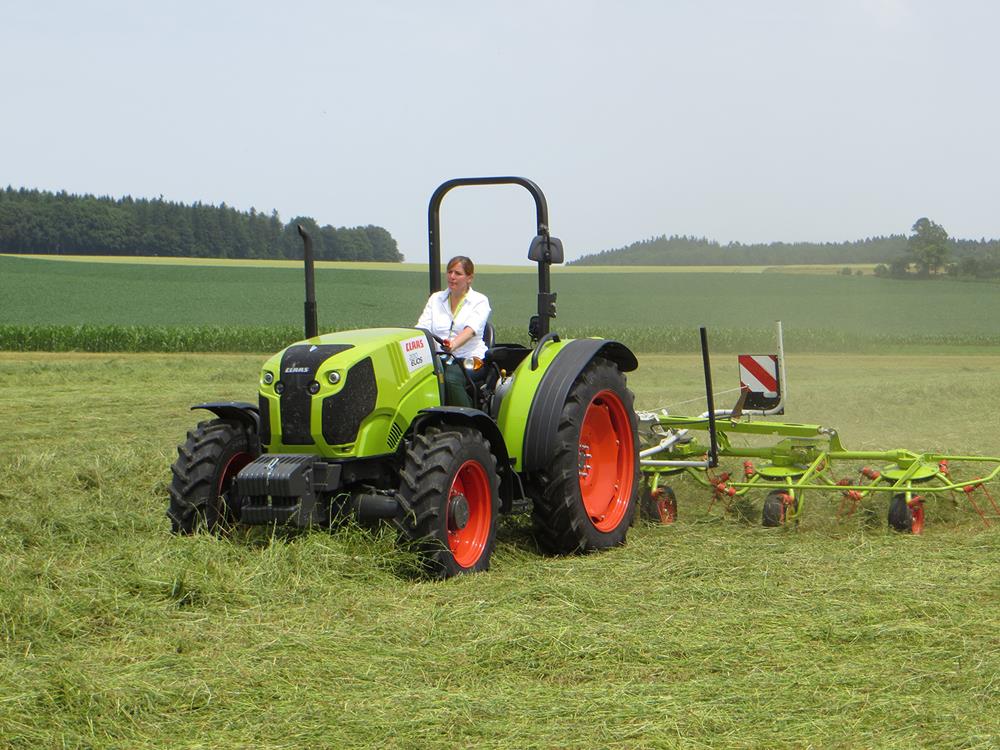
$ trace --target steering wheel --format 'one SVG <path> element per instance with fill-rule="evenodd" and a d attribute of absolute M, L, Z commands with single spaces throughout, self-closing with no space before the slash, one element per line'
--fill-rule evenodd
<path fill-rule="evenodd" d="M 443 339 L 434 334 L 427 331 L 427 333 L 433 340 L 439 344 L 440 348 L 434 355 L 447 365 L 453 360 L 454 356 L 450 349 L 445 347 L 445 339 Z"/>

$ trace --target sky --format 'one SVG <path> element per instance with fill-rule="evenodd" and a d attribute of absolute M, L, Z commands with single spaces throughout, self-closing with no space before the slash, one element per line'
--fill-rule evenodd
<path fill-rule="evenodd" d="M 0 120 L 0 184 L 70 193 L 155 198 L 278 212 L 284 222 L 302 214 L 334 226 L 380 225 L 390 231 L 409 262 L 427 260 L 427 201 L 440 182 L 457 177 L 516 175 L 536 181 L 546 195 L 552 234 L 564 241 L 567 259 L 661 235 L 689 235 L 727 242 L 837 242 L 908 232 L 925 215 L 959 239 L 1000 238 L 997 184 L 1000 173 L 998 73 L 1000 69 L 1000 3 L 968 0 L 709 1 L 667 0 L 387 0 L 307 2 L 177 2 L 4 0 L 0 5 L 0 51 L 4 94 Z M 520 186 L 455 189 L 442 202 L 442 255 L 467 254 L 480 263 L 524 264 L 535 229 L 534 202 Z"/>

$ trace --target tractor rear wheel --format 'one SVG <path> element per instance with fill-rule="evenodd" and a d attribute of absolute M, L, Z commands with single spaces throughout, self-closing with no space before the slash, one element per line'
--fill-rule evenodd
<path fill-rule="evenodd" d="M 570 389 L 560 415 L 553 455 L 549 465 L 539 473 L 541 496 L 535 500 L 533 519 L 539 544 L 548 552 L 560 554 L 598 550 L 623 544 L 636 508 L 639 486 L 638 433 L 632 393 L 627 388 L 624 375 L 614 364 L 602 358 L 595 358 L 582 371 Z"/>
<path fill-rule="evenodd" d="M 461 426 L 431 427 L 416 435 L 406 454 L 405 465 L 401 475 L 400 496 L 405 512 L 400 527 L 405 537 L 415 544 L 426 572 L 434 577 L 445 578 L 463 573 L 487 570 L 495 544 L 500 501 L 496 460 L 485 437 L 474 428 Z"/>
<path fill-rule="evenodd" d="M 199 423 L 196 428 L 188 432 L 186 441 L 178 447 L 178 457 L 171 468 L 173 476 L 169 489 L 169 505 L 167 513 L 175 533 L 190 534 L 203 527 L 214 532 L 233 525 L 239 521 L 239 510 L 232 492 L 234 479 L 240 470 L 260 454 L 258 440 L 251 430 L 237 423 L 217 419 Z"/>
<path fill-rule="evenodd" d="M 896 531 L 908 533 L 912 532 L 914 519 L 912 510 L 906 501 L 906 497 L 904 493 L 900 493 L 893 495 L 890 503 L 888 513 L 888 525 Z"/>

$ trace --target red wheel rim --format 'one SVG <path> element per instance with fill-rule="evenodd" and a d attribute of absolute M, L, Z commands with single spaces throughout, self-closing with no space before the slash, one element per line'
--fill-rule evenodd
<path fill-rule="evenodd" d="M 676 507 L 674 502 L 669 500 L 661 500 L 657 502 L 657 510 L 661 524 L 668 525 L 674 523 L 676 519 Z"/>
<path fill-rule="evenodd" d="M 596 529 L 602 532 L 609 532 L 617 528 L 625 516 L 633 491 L 635 460 L 633 432 L 629 415 L 618 395 L 610 390 L 604 390 L 594 396 L 587 408 L 581 428 L 579 446 L 579 486 L 585 510 Z"/>
<path fill-rule="evenodd" d="M 233 480 L 240 470 L 250 463 L 253 459 L 252 454 L 245 452 L 237 452 L 230 457 L 219 476 L 219 481 L 217 489 L 217 497 L 223 497 L 228 493 L 231 488 Z"/>
<path fill-rule="evenodd" d="M 923 504 L 918 502 L 911 506 L 912 518 L 911 532 L 915 535 L 921 534 L 924 526 L 924 511 Z"/>
<path fill-rule="evenodd" d="M 468 460 L 460 467 L 453 480 L 445 505 L 447 517 L 446 523 L 448 543 L 449 548 L 457 564 L 465 569 L 473 566 L 483 554 L 489 537 L 492 520 L 491 486 L 486 471 L 480 463 L 474 460 Z M 468 508 L 468 518 L 463 526 L 453 512 L 454 502 L 459 496 L 464 497 Z"/>
<path fill-rule="evenodd" d="M 676 519 L 676 500 L 662 488 L 657 488 L 652 494 L 656 507 L 660 523 L 666 525 L 674 523 Z"/>
<path fill-rule="evenodd" d="M 781 523 L 783 526 L 786 522 L 788 509 L 794 505 L 795 501 L 791 494 L 787 493 L 782 493 L 780 496 L 782 502 L 781 507 Z"/>

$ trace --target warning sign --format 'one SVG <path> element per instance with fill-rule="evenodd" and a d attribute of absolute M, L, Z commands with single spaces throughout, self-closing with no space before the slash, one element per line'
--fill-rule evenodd
<path fill-rule="evenodd" d="M 741 388 L 747 395 L 743 408 L 756 409 L 769 409 L 777 406 L 780 401 L 780 383 L 778 361 L 777 355 L 745 355 L 738 355 Z"/>

